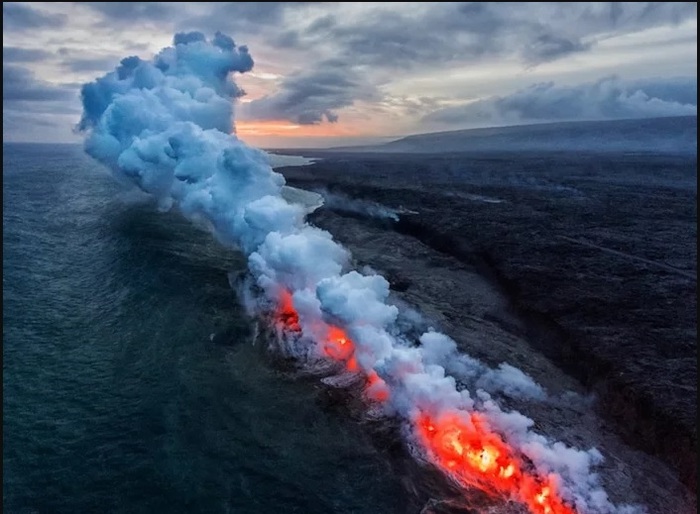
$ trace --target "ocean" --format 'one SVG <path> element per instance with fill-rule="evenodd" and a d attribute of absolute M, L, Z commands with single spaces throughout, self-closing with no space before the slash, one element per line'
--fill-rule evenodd
<path fill-rule="evenodd" d="M 365 426 L 330 398 L 319 381 L 275 362 L 253 320 L 243 312 L 229 281 L 246 268 L 244 258 L 174 212 L 160 212 L 147 198 L 123 187 L 76 145 L 3 144 L 3 508 L 7 513 L 136 513 L 140 512 L 265 513 L 387 513 L 407 511 L 408 494 L 400 473 L 395 473 L 383 447 Z"/>

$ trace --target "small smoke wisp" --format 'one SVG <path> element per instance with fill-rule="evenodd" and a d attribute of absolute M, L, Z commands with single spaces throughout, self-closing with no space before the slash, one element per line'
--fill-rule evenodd
<path fill-rule="evenodd" d="M 351 198 L 343 194 L 329 191 L 326 189 L 321 189 L 316 191 L 323 196 L 325 206 L 336 211 L 356 214 L 365 217 L 386 220 L 398 221 L 400 212 L 378 203 L 355 198 Z"/>
<path fill-rule="evenodd" d="M 517 412 L 503 410 L 485 389 L 538 398 L 544 392 L 519 370 L 506 365 L 494 370 L 458 352 L 455 342 L 443 334 L 428 330 L 417 339 L 397 328 L 398 308 L 388 302 L 389 284 L 381 275 L 350 270 L 350 255 L 330 234 L 307 223 L 306 216 L 312 207 L 286 200 L 283 194 L 284 178 L 271 169 L 267 155 L 244 144 L 233 134 L 233 103 L 242 93 L 231 79 L 231 74 L 250 71 L 254 64 L 246 46 L 237 46 L 231 38 L 218 32 L 211 40 L 195 32 L 175 35 L 173 43 L 149 61 L 127 56 L 115 70 L 82 87 L 83 115 L 78 128 L 85 134 L 85 150 L 119 177 L 155 197 L 163 210 L 176 206 L 187 218 L 209 227 L 222 244 L 238 248 L 247 256 L 251 281 L 257 294 L 247 297 L 255 312 L 269 314 L 270 323 L 278 333 L 279 350 L 295 357 L 302 363 L 329 362 L 338 376 L 348 375 L 361 382 L 368 406 L 402 421 L 408 444 L 419 449 L 419 455 L 464 487 L 477 487 L 505 501 L 519 501 L 536 514 L 623 512 L 629 508 L 612 505 L 592 468 L 603 459 L 598 451 L 573 449 L 533 431 L 533 421 Z M 463 386 L 464 382 L 476 384 L 472 391 Z"/>

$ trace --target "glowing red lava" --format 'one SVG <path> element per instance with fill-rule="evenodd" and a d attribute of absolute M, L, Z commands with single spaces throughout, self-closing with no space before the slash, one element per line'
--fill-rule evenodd
<path fill-rule="evenodd" d="M 276 314 L 276 318 L 282 325 L 286 331 L 296 332 L 300 332 L 301 328 L 299 322 L 299 317 L 297 312 L 293 305 L 293 300 L 290 292 L 283 290 L 280 296 Z"/>
<path fill-rule="evenodd" d="M 440 469 L 467 487 L 476 487 L 492 495 L 517 500 L 527 505 L 533 514 L 576 514 L 575 509 L 566 505 L 557 493 L 556 483 L 549 477 L 540 477 L 498 434 L 490 430 L 481 414 L 462 411 L 452 411 L 433 418 L 424 413 L 414 420 L 414 428 L 420 442 Z M 343 329 L 328 324 L 322 347 L 324 354 L 332 360 L 343 363 L 348 372 L 362 373 L 366 377 L 365 395 L 373 401 L 383 402 L 389 399 L 390 391 L 384 380 L 373 370 L 366 372 L 360 369 L 355 354 L 355 344 Z M 284 291 L 279 300 L 276 318 L 286 331 L 300 332 L 299 317 L 294 307 L 291 293 Z"/>
<path fill-rule="evenodd" d="M 548 477 L 543 479 L 533 470 L 526 469 L 522 461 L 499 435 L 489 430 L 479 413 L 454 412 L 445 414 L 435 419 L 423 413 L 416 421 L 416 431 L 422 444 L 427 448 L 436 463 L 465 486 L 475 486 L 491 494 L 516 499 L 527 505 L 533 514 L 575 514 L 575 510 L 564 503 L 557 493 L 556 484 Z"/>
<path fill-rule="evenodd" d="M 323 347 L 324 354 L 329 358 L 335 361 L 344 363 L 346 370 L 353 373 L 357 373 L 361 371 L 355 355 L 355 344 L 342 328 L 327 324 Z M 282 326 L 285 331 L 292 332 L 300 332 L 299 316 L 294 307 L 292 295 L 286 289 L 280 296 L 275 318 Z M 368 398 L 374 401 L 383 402 L 389 399 L 389 390 L 385 382 L 372 370 L 367 374 L 363 373 L 366 379 L 365 393 Z"/>
<path fill-rule="evenodd" d="M 347 363 L 352 356 L 354 359 L 354 344 L 343 330 L 338 327 L 333 326 L 329 326 L 327 332 L 326 339 L 324 342 L 324 351 L 327 356 L 337 361 L 342 361 Z"/>

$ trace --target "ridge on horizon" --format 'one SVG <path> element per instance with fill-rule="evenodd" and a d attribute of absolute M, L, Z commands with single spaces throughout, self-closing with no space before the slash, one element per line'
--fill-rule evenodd
<path fill-rule="evenodd" d="M 370 145 L 359 145 L 339 146 L 321 149 L 325 151 L 377 152 L 388 153 L 395 151 L 421 153 L 435 153 L 445 151 L 470 151 L 489 150 L 510 151 L 533 150 L 576 150 L 576 147 L 554 148 L 555 144 L 563 141 L 552 141 L 551 136 L 562 138 L 561 130 L 581 129 L 579 134 L 564 134 L 578 139 L 596 134 L 607 146 L 602 150 L 641 151 L 665 151 L 685 153 L 697 153 L 697 115 L 689 116 L 672 116 L 649 118 L 632 118 L 608 120 L 598 120 L 564 121 L 495 126 L 462 129 L 412 134 L 387 142 Z M 432 146 L 446 141 L 434 141 L 439 137 L 449 138 L 468 137 L 460 142 L 466 144 L 491 139 L 495 147 L 499 143 L 507 144 L 507 141 L 494 141 L 505 136 L 525 136 L 527 131 L 530 136 L 545 134 L 549 137 L 538 147 L 528 148 L 516 147 L 447 149 L 432 147 L 428 152 L 406 145 L 420 144 L 429 138 Z M 660 134 L 664 139 L 655 143 L 651 141 L 640 141 L 639 136 L 655 136 L 647 139 L 656 139 Z M 600 134 L 601 127 L 607 132 L 603 139 Z M 619 147 L 612 148 L 614 140 L 620 143 Z M 595 148 L 584 147 L 579 150 L 595 150 Z M 611 128 L 623 129 L 616 133 Z M 637 136 L 636 141 L 629 138 L 633 135 Z M 531 136 L 528 142 L 536 142 Z M 676 149 L 671 143 L 677 141 Z M 575 143 L 576 139 L 571 139 L 569 143 Z M 687 146 L 690 142 L 694 143 L 691 147 Z M 555 129 L 557 133 L 549 133 Z M 642 133 L 646 128 L 647 134 Z"/>

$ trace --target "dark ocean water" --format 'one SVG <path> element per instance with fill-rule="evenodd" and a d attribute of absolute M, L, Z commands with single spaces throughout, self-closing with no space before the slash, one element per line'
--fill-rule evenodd
<path fill-rule="evenodd" d="M 244 315 L 228 282 L 228 273 L 245 270 L 243 257 L 225 249 L 175 213 L 159 213 L 151 203 L 121 187 L 77 146 L 3 145 L 3 505 L 9 513 L 261 512 L 338 513 L 407 512 L 406 492 L 375 439 L 342 408 L 330 407 L 317 383 L 276 367 L 264 350 L 265 342 L 254 338 L 253 321 Z M 228 333 L 227 344 L 214 344 L 211 333 Z"/>

